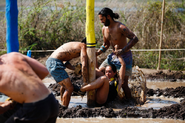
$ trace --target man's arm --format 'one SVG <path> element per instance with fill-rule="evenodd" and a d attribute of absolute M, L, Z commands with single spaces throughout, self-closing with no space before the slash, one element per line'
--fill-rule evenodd
<path fill-rule="evenodd" d="M 119 71 L 119 79 L 118 92 L 119 93 L 121 88 L 124 83 L 125 72 L 126 70 L 126 65 L 122 57 L 120 56 L 122 55 L 118 55 L 118 58 L 121 64 L 121 67 Z M 115 51 L 119 50 L 118 49 L 117 50 L 118 46 L 119 45 L 115 45 Z"/>
<path fill-rule="evenodd" d="M 71 70 L 75 70 L 75 67 L 71 65 L 69 61 L 65 62 L 65 67 Z"/>
<path fill-rule="evenodd" d="M 126 46 L 124 48 L 120 49 L 116 52 L 115 51 L 113 52 L 117 55 L 120 55 L 124 53 L 124 52 L 129 50 L 131 48 L 139 41 L 136 35 L 128 29 L 125 25 L 121 25 L 120 27 L 121 33 L 125 36 L 130 39 Z"/>
<path fill-rule="evenodd" d="M 79 56 L 81 56 L 82 70 L 83 83 L 86 84 L 88 83 L 88 75 L 87 62 L 87 58 L 86 45 L 84 44 L 81 48 L 81 55 Z"/>
<path fill-rule="evenodd" d="M 32 58 L 28 57 L 24 55 L 23 55 L 27 62 L 33 70 L 41 80 L 45 78 L 49 73 L 49 72 L 45 66 L 36 60 Z"/>
<path fill-rule="evenodd" d="M 103 39 L 104 43 L 103 44 L 100 48 L 96 53 L 96 57 L 97 56 L 104 52 L 109 48 L 110 44 L 109 40 L 106 39 L 104 35 L 104 28 L 102 28 Z"/>

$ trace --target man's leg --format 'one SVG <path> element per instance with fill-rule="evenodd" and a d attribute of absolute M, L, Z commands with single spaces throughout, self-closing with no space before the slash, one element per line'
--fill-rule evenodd
<path fill-rule="evenodd" d="M 65 91 L 62 98 L 61 97 L 62 105 L 68 107 L 71 97 L 71 95 L 73 91 L 73 86 L 70 80 L 70 78 L 67 78 L 58 83 L 63 86 L 64 86 L 65 90 Z M 63 91 L 59 92 L 62 94 L 61 92 Z"/>
<path fill-rule="evenodd" d="M 61 86 L 60 91 L 61 101 L 63 96 L 63 95 L 65 91 L 65 90 L 64 86 Z"/>
<path fill-rule="evenodd" d="M 131 97 L 131 92 L 129 87 L 128 86 L 128 80 L 129 76 L 125 76 L 124 78 L 124 82 L 122 86 L 123 89 L 126 97 L 128 99 L 132 98 Z"/>
<path fill-rule="evenodd" d="M 82 92 L 89 91 L 97 89 L 96 96 L 96 102 L 99 104 L 104 104 L 106 101 L 108 96 L 109 90 L 109 80 L 106 76 L 102 76 L 100 77 L 94 81 L 89 84 L 85 86 L 84 86 L 80 89 Z"/>

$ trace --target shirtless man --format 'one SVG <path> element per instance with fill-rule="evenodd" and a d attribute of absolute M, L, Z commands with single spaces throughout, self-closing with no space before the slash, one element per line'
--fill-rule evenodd
<path fill-rule="evenodd" d="M 86 83 L 87 83 L 87 62 L 86 45 L 85 43 L 77 42 L 69 42 L 67 43 L 66 43 L 61 46 L 53 52 L 46 62 L 46 66 L 52 76 L 55 80 L 55 81 L 61 85 L 60 92 L 61 97 L 62 105 L 67 108 L 69 104 L 72 92 L 73 92 L 73 86 L 67 73 L 65 70 L 66 67 L 72 70 L 75 70 L 75 66 L 74 68 L 69 62 L 71 60 L 80 56 L 81 57 L 82 69 L 83 82 Z M 65 88 L 65 93 L 64 91 Z"/>
<path fill-rule="evenodd" d="M 102 29 L 103 37 L 104 42 L 100 49 L 96 52 L 97 56 L 106 51 L 109 47 L 110 46 L 112 46 L 113 50 L 113 52 L 112 53 L 108 55 L 107 59 L 100 65 L 99 69 L 103 72 L 104 72 L 105 66 L 108 64 L 114 64 L 117 68 L 119 70 L 121 66 L 119 59 L 115 56 L 117 56 L 121 55 L 124 60 L 126 65 L 126 69 L 125 76 L 123 79 L 121 75 L 120 78 L 122 82 L 122 87 L 125 93 L 127 99 L 131 98 L 131 94 L 130 90 L 128 86 L 128 79 L 130 75 L 131 77 L 132 71 L 132 54 L 130 50 L 131 47 L 135 45 L 138 41 L 138 39 L 136 35 L 128 29 L 125 25 L 118 21 L 115 21 L 114 18 L 118 20 L 119 16 L 117 13 L 112 13 L 114 12 L 110 9 L 108 8 L 104 8 L 98 13 L 100 21 L 101 21 L 104 25 Z M 118 45 L 118 49 L 116 52 L 114 46 L 117 45 Z M 128 44 L 127 42 L 127 37 L 129 40 Z"/>
<path fill-rule="evenodd" d="M 53 94 L 49 91 L 45 85 L 43 84 L 42 79 L 46 77 L 49 73 L 45 66 L 40 63 L 37 61 L 24 55 L 19 53 L 13 52 L 14 53 L 5 54 L 1 56 L 0 57 L 0 92 L 1 92 L 9 97 L 18 103 L 22 104 L 22 106 L 6 121 L 7 123 L 12 122 L 30 122 L 35 123 L 33 122 L 46 123 L 55 123 L 58 113 L 59 109 L 58 106 L 58 102 L 55 98 Z"/>

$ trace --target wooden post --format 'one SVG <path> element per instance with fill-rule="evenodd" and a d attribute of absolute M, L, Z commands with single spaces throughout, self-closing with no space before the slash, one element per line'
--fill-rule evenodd
<path fill-rule="evenodd" d="M 159 57 L 157 70 L 161 69 L 160 68 L 161 56 L 161 49 L 163 37 L 163 24 L 164 20 L 165 6 L 165 0 L 163 0 L 162 11 L 161 24 L 161 29 L 160 38 L 159 51 Z"/>
<path fill-rule="evenodd" d="M 88 78 L 89 82 L 89 83 L 95 80 L 96 78 L 96 70 L 95 72 L 96 64 L 96 53 L 95 55 L 96 51 L 95 47 L 96 45 L 95 37 L 94 26 L 94 0 L 87 0 L 86 3 L 86 31 L 87 47 L 88 64 L 89 80 Z M 90 107 L 94 107 L 95 105 L 95 90 L 87 92 L 87 105 Z"/>

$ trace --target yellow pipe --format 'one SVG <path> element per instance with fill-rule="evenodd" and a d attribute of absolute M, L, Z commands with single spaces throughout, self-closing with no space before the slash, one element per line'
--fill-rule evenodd
<path fill-rule="evenodd" d="M 86 3 L 86 35 L 87 43 L 87 47 L 92 48 L 90 47 L 95 47 L 96 45 L 95 37 L 94 24 L 94 0 L 87 0 Z"/>

